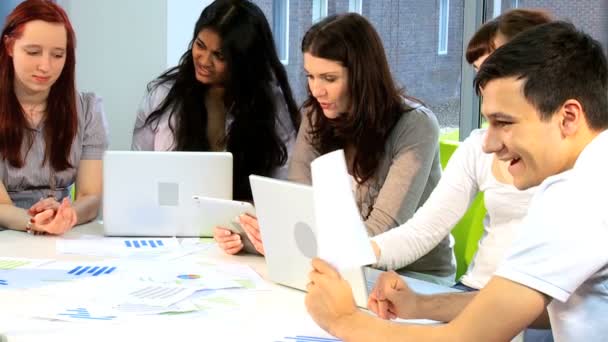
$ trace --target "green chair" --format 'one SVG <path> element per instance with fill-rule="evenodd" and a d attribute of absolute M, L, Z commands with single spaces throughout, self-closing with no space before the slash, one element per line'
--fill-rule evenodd
<path fill-rule="evenodd" d="M 483 233 L 483 222 L 486 212 L 483 200 L 483 193 L 479 193 L 474 200 L 467 211 L 458 223 L 452 228 L 452 234 L 455 240 L 454 252 L 455 254 L 457 265 L 456 279 L 459 279 L 465 273 L 477 250 L 479 241 Z M 440 140 L 440 158 L 442 167 L 445 168 L 449 159 L 458 146 L 460 142 L 449 139 L 444 139 L 443 136 Z"/>

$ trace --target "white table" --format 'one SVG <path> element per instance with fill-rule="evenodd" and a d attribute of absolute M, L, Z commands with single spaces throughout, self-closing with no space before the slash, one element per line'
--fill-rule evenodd
<path fill-rule="evenodd" d="M 250 300 L 236 312 L 211 316 L 203 319 L 190 315 L 162 316 L 156 315 L 128 321 L 79 323 L 43 320 L 26 317 L 17 317 L 12 313 L 16 308 L 33 307 L 38 304 L 29 299 L 27 290 L 15 291 L 0 290 L 0 341 L 75 341 L 106 340 L 167 341 L 296 341 L 285 338 L 299 335 L 329 337 L 310 319 L 305 309 L 303 292 L 277 285 L 271 284 L 269 291 L 249 291 Z M 0 256 L 49 259 L 68 261 L 95 261 L 103 258 L 74 255 L 58 254 L 55 249 L 55 241 L 59 237 L 43 236 L 33 236 L 20 232 L 3 230 L 0 234 Z M 266 267 L 262 257 L 250 255 L 229 256 L 222 252 L 216 245 L 203 252 L 205 256 L 217 262 L 242 263 L 249 265 L 263 277 L 266 278 Z M 93 223 L 78 227 L 65 235 L 69 238 L 76 238 L 84 234 L 101 234 L 102 228 L 99 224 Z M 417 291 L 427 293 L 444 291 L 448 288 L 420 281 L 408 279 L 408 283 Z"/>

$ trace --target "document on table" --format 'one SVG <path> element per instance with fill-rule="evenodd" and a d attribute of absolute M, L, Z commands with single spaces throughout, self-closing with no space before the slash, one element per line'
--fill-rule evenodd
<path fill-rule="evenodd" d="M 352 189 L 352 179 L 347 170 L 343 150 L 339 150 L 324 155 L 314 160 L 311 164 L 315 214 L 317 227 L 318 256 L 341 270 L 372 264 L 376 262 L 376 258 L 363 222 L 357 208 Z"/>
<path fill-rule="evenodd" d="M 135 256 L 148 256 L 157 255 L 169 252 L 175 252 L 181 248 L 179 243 L 176 238 L 112 238 L 89 236 L 78 239 L 58 239 L 56 243 L 57 252 L 65 254 L 74 254 L 94 256 L 122 257 Z"/>

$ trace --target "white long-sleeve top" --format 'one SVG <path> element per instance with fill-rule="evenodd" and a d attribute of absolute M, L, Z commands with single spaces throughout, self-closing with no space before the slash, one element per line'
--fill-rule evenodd
<path fill-rule="evenodd" d="M 373 238 L 381 250 L 381 256 L 377 266 L 389 269 L 401 268 L 420 258 L 430 251 L 449 234 L 454 225 L 460 220 L 479 191 L 484 191 L 484 201 L 487 212 L 484 222 L 484 232 L 479 244 L 478 250 L 466 274 L 459 280 L 466 285 L 475 288 L 482 288 L 488 282 L 504 255 L 507 247 L 511 244 L 516 228 L 522 221 L 527 212 L 528 204 L 536 188 L 520 191 L 512 185 L 499 182 L 492 173 L 493 154 L 487 154 L 482 151 L 482 141 L 485 130 L 478 129 L 472 132 L 453 154 L 438 184 L 428 199 L 412 218 L 402 225 Z"/>

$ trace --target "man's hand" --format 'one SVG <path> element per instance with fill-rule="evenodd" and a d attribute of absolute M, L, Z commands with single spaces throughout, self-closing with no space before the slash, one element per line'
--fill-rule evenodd
<path fill-rule="evenodd" d="M 380 275 L 376 284 L 369 297 L 368 304 L 368 308 L 375 313 L 381 318 L 385 319 L 406 318 L 416 318 L 417 300 L 418 296 L 410 289 L 399 275 L 393 271 L 385 272 Z"/>
<path fill-rule="evenodd" d="M 316 257 L 312 262 L 313 270 L 309 275 L 310 282 L 307 286 L 308 292 L 306 296 L 305 303 L 308 311 L 312 318 L 319 326 L 334 336 L 336 333 L 335 327 L 342 322 L 346 321 L 352 317 L 357 311 L 350 285 L 340 275 L 334 268 L 324 261 Z"/>

